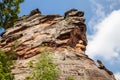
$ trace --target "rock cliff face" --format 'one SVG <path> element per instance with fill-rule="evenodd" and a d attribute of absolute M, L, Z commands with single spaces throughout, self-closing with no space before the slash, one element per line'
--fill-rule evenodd
<path fill-rule="evenodd" d="M 86 25 L 83 23 L 85 22 L 84 13 L 83 11 L 79 11 L 76 9 L 72 9 L 66 12 L 65 12 L 64 16 L 56 15 L 42 15 L 40 11 L 37 9 L 36 9 L 32 11 L 31 12 L 29 15 L 25 15 L 20 18 L 15 22 L 14 27 L 8 29 L 3 33 L 1 35 L 2 37 L 0 41 L 1 42 L 0 47 L 3 50 L 7 52 L 10 51 L 12 51 L 19 57 L 17 58 L 21 60 L 17 60 L 22 66 L 24 64 L 25 60 L 33 59 L 34 56 L 39 54 L 44 50 L 45 50 L 46 45 L 54 54 L 54 57 L 53 57 L 61 72 L 60 78 L 58 79 L 62 80 L 65 80 L 68 76 L 72 76 L 76 79 L 74 80 L 115 80 L 113 73 L 106 68 L 102 63 L 100 60 L 98 60 L 99 66 L 96 65 L 93 60 L 88 57 L 85 53 L 86 48 L 87 44 L 86 33 Z M 26 75 L 30 73 L 31 69 L 28 68 L 28 65 L 24 65 L 27 67 L 23 67 L 24 69 L 23 69 L 17 68 L 18 64 L 17 62 L 16 65 L 14 69 L 12 70 L 15 75 L 15 80 L 24 80 L 24 78 L 20 78 L 20 77 L 23 73 Z M 25 69 L 26 69 L 29 71 L 21 71 Z M 24 61 L 24 62 L 22 61 L 23 59 Z"/>

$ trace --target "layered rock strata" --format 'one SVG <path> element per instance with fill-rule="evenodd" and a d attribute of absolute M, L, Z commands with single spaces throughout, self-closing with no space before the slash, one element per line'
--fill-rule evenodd
<path fill-rule="evenodd" d="M 41 55 L 39 54 L 47 49 L 45 48 L 49 48 L 49 52 L 50 50 L 54 54 L 53 58 L 59 69 L 61 73 L 59 77 L 59 80 L 66 80 L 68 76 L 72 76 L 75 80 L 115 80 L 113 73 L 106 68 L 100 60 L 98 60 L 98 66 L 95 64 L 93 60 L 88 57 L 85 53 L 86 48 L 87 44 L 86 33 L 86 26 L 84 22 L 85 22 L 84 13 L 83 11 L 79 11 L 76 9 L 72 9 L 66 12 L 65 12 L 64 16 L 56 15 L 42 15 L 40 11 L 38 9 L 34 9 L 29 15 L 25 15 L 21 17 L 15 22 L 14 27 L 6 29 L 6 31 L 5 32 L 1 34 L 0 44 L 0 48 L 5 51 L 7 52 L 11 51 L 15 54 L 16 54 L 18 59 L 12 69 L 12 72 L 15 76 L 15 80 L 25 80 L 25 77 L 32 73 L 32 69 L 29 67 L 28 63 L 30 60 L 34 62 L 36 62 L 36 56 Z"/>
<path fill-rule="evenodd" d="M 77 52 L 69 48 L 58 48 L 54 51 L 50 50 L 48 51 L 52 51 L 53 55 L 53 59 L 55 62 L 59 70 L 59 75 L 58 80 L 67 80 L 69 76 L 70 77 L 71 77 L 75 80 L 115 80 L 113 73 L 106 68 L 105 67 L 104 65 L 100 63 L 99 65 L 96 65 L 93 60 L 88 57 L 88 56 L 84 54 L 80 54 Z M 40 54 L 33 56 L 33 57 L 22 60 L 17 60 L 16 59 L 15 64 L 12 68 L 12 73 L 14 74 L 15 80 L 26 80 L 26 77 L 31 76 L 33 72 L 35 67 L 35 62 L 36 64 L 37 60 L 41 54 Z M 33 67 L 31 68 L 29 64 L 31 62 L 33 62 Z"/>
<path fill-rule="evenodd" d="M 18 56 L 24 58 L 28 58 L 33 56 L 41 52 L 40 50 L 40 46 L 42 45 L 56 48 L 60 47 L 67 46 L 74 48 L 74 49 L 79 51 L 79 53 L 84 53 L 86 48 L 87 43 L 86 34 L 86 25 L 83 23 L 85 22 L 84 13 L 81 11 L 77 11 L 76 9 L 72 9 L 66 12 L 64 17 L 63 17 L 59 15 L 42 15 L 40 11 L 37 9 L 32 11 L 31 12 L 31 13 L 20 18 L 16 21 L 14 27 L 7 29 L 2 35 L 1 34 L 2 38 L 0 41 L 1 42 L 0 47 L 1 48 L 5 51 L 9 51 L 12 50 L 13 47 L 15 47 L 14 50 Z"/>

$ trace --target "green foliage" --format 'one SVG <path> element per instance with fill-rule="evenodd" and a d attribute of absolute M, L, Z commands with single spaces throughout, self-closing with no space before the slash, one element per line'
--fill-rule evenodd
<path fill-rule="evenodd" d="M 65 79 L 68 80 L 73 80 L 75 79 L 71 76 L 69 76 Z"/>
<path fill-rule="evenodd" d="M 47 52 L 43 52 L 39 58 L 38 57 L 38 62 L 36 63 L 36 67 L 34 73 L 33 71 L 33 75 L 32 80 L 57 80 L 58 78 L 59 71 L 58 70 L 53 60 L 52 61 L 52 57 L 51 54 L 53 53 Z"/>
<path fill-rule="evenodd" d="M 9 56 L 4 52 L 0 50 L 0 80 L 13 80 L 14 77 L 13 76 L 11 73 L 10 66 L 12 62 L 11 60 L 11 56 Z"/>
<path fill-rule="evenodd" d="M 11 50 L 7 52 L 5 52 L 5 53 L 8 59 L 8 61 L 9 59 L 12 64 L 12 60 L 16 60 L 17 59 L 17 55 L 15 51 Z"/>
<path fill-rule="evenodd" d="M 30 62 L 28 63 L 29 67 L 33 67 L 33 62 L 32 61 L 28 61 Z"/>
<path fill-rule="evenodd" d="M 28 76 L 24 79 L 27 80 L 31 80 L 31 78 L 32 77 Z"/>
<path fill-rule="evenodd" d="M 20 11 L 20 3 L 21 3 L 25 0 L 0 0 L 0 27 L 3 28 L 8 29 L 6 28 L 12 27 L 14 23 L 18 18 L 18 14 Z"/>

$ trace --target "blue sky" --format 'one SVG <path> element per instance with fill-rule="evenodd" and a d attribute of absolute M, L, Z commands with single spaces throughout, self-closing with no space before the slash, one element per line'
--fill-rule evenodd
<path fill-rule="evenodd" d="M 68 10 L 72 8 L 76 8 L 76 9 L 84 11 L 86 13 L 85 16 L 85 17 L 89 18 L 86 20 L 86 22 L 90 19 L 92 14 L 91 11 L 90 5 L 90 1 L 84 0 L 77 0 L 73 1 L 67 0 L 56 0 L 58 1 L 54 0 L 49 1 L 43 0 L 38 0 L 36 1 L 32 0 L 28 0 L 30 1 L 24 0 L 26 1 L 22 4 L 21 5 L 21 13 L 18 15 L 21 16 L 24 14 L 29 14 L 31 10 L 36 9 L 34 8 L 39 8 L 39 9 L 42 13 L 43 14 L 57 14 L 64 15 L 64 13 L 67 9 Z M 90 15 L 87 15 L 88 14 Z"/>
<path fill-rule="evenodd" d="M 117 80 L 120 80 L 120 41 L 120 35 L 119 37 L 120 31 L 120 10 L 120 0 L 49 0 L 51 1 L 45 0 L 25 0 L 25 2 L 21 4 L 21 13 L 18 15 L 20 16 L 24 15 L 29 14 L 31 10 L 38 8 L 42 13 L 43 14 L 57 14 L 64 15 L 64 12 L 72 8 L 77 8 L 75 9 L 81 10 L 85 12 L 85 16 L 86 20 L 87 30 L 88 44 L 86 54 L 90 57 L 95 60 L 98 59 L 102 60 L 102 61 L 106 66 L 109 69 L 113 71 L 116 76 Z"/>

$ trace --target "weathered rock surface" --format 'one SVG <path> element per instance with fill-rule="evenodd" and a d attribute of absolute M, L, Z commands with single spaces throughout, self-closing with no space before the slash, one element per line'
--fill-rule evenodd
<path fill-rule="evenodd" d="M 86 33 L 86 25 L 84 24 L 85 20 L 83 11 L 79 11 L 75 9 L 72 9 L 66 12 L 65 12 L 64 16 L 56 15 L 42 15 L 40 11 L 38 9 L 31 11 L 30 15 L 25 15 L 17 20 L 14 25 L 14 27 L 7 29 L 2 35 L 1 33 L 2 38 L 0 40 L 0 48 L 5 51 L 7 52 L 12 50 L 14 53 L 18 55 L 18 59 L 14 66 L 13 67 L 12 72 L 15 76 L 15 80 L 24 80 L 26 76 L 30 74 L 33 70 L 27 65 L 30 60 L 36 62 L 36 59 L 35 54 L 37 57 L 39 53 L 45 50 L 45 47 L 48 47 L 54 54 L 53 58 L 61 72 L 59 79 L 61 80 L 65 80 L 68 76 L 72 76 L 77 80 L 115 80 L 113 73 L 106 68 L 102 63 L 102 62 L 98 60 L 99 66 L 96 65 L 93 60 L 88 57 L 85 53 L 86 48 L 87 44 Z"/>
<path fill-rule="evenodd" d="M 42 45 L 46 45 L 52 47 L 56 47 L 66 46 L 70 46 L 77 49 L 79 49 L 82 51 L 79 53 L 84 53 L 85 49 L 86 44 L 87 46 L 86 31 L 86 26 L 84 23 L 85 20 L 83 16 L 84 14 L 84 13 L 73 9 L 65 13 L 65 17 L 64 17 L 57 15 L 42 15 L 40 11 L 37 9 L 32 11 L 31 11 L 30 15 L 24 16 L 19 19 L 18 20 L 15 24 L 13 28 L 10 28 L 6 30 L 4 34 L 2 34 L 1 44 L 0 49 L 1 47 L 4 51 L 8 51 L 11 50 L 12 47 L 16 46 L 15 50 L 18 55 L 23 58 L 28 58 L 33 56 L 39 53 L 40 53 L 39 46 Z M 78 45 L 76 46 L 76 44 L 80 44 Z"/>
<path fill-rule="evenodd" d="M 98 68 L 98 66 L 94 63 L 95 62 L 86 55 L 82 54 L 80 54 L 78 53 L 71 50 L 72 51 L 65 49 L 60 51 L 59 50 L 55 52 L 55 54 L 54 58 L 61 72 L 60 79 L 61 80 L 66 80 L 67 77 L 71 76 L 76 80 L 115 80 L 114 76 L 107 68 L 107 70 L 104 68 Z"/>
<path fill-rule="evenodd" d="M 88 56 L 84 54 L 80 54 L 69 47 L 70 48 L 59 48 L 52 52 L 54 52 L 53 58 L 60 71 L 60 73 L 59 80 L 65 80 L 69 77 L 73 77 L 74 79 L 75 80 L 115 80 L 114 76 L 112 73 L 111 75 L 111 71 L 104 69 L 106 68 L 101 68 L 101 67 L 96 65 L 93 60 L 88 57 Z M 15 80 L 24 80 L 33 73 L 34 65 L 32 68 L 29 66 L 29 62 L 31 61 L 33 62 L 33 66 L 37 61 L 37 58 L 41 55 L 39 54 L 35 56 L 24 60 L 16 60 L 15 65 L 13 67 L 12 72 L 14 75 L 15 76 Z"/>

